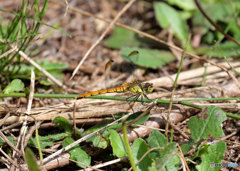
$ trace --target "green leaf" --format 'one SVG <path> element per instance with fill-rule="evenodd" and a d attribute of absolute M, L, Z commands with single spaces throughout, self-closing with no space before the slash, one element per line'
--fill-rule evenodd
<path fill-rule="evenodd" d="M 172 143 L 166 146 L 165 147 L 163 151 L 162 149 L 159 153 L 159 156 L 161 157 L 156 157 L 155 160 L 152 165 L 150 169 L 149 167 L 149 170 L 157 170 L 166 171 L 170 170 L 173 171 L 177 171 L 176 164 L 180 163 L 179 162 L 179 159 L 176 154 L 177 152 L 176 143 Z"/>
<path fill-rule="evenodd" d="M 24 83 L 19 79 L 14 79 L 3 91 L 4 94 L 9 94 L 9 93 L 21 91 L 24 87 Z"/>
<path fill-rule="evenodd" d="M 230 57 L 236 57 L 240 55 L 240 47 L 238 45 L 231 41 L 227 41 L 218 45 L 209 46 L 201 47 L 197 49 L 197 54 L 200 55 L 206 55 L 221 58 L 225 57 L 223 56 Z"/>
<path fill-rule="evenodd" d="M 143 43 L 139 41 L 136 33 L 120 27 L 116 27 L 112 36 L 108 38 L 104 41 L 104 45 L 107 47 L 118 49 L 122 48 L 123 47 L 129 47 L 138 46 L 142 44 Z"/>
<path fill-rule="evenodd" d="M 126 152 L 123 140 L 122 138 L 115 130 L 109 129 L 110 137 L 109 137 L 111 145 L 113 149 L 113 152 L 118 158 L 123 157 L 127 155 Z"/>
<path fill-rule="evenodd" d="M 164 1 L 168 1 L 166 2 L 172 5 L 175 5 L 185 10 L 194 10 L 196 8 L 195 5 L 194 0 L 179 0 L 181 1 L 177 0 L 166 0 Z"/>
<path fill-rule="evenodd" d="M 41 149 L 45 149 L 48 146 L 52 146 L 55 141 L 58 141 L 68 136 L 68 134 L 66 133 L 58 133 L 60 134 L 56 134 L 45 136 L 39 136 L 40 146 Z M 38 146 L 36 140 L 36 138 L 33 138 L 31 137 L 28 143 L 30 144 L 28 145 L 32 145 L 37 148 Z"/>
<path fill-rule="evenodd" d="M 13 137 L 11 136 L 6 136 L 7 139 L 14 145 L 16 145 L 16 143 Z M 7 143 L 5 141 L 1 139 L 1 136 L 0 139 L 0 146 L 6 145 Z"/>
<path fill-rule="evenodd" d="M 161 2 L 154 2 L 153 6 L 154 6 L 155 15 L 158 22 L 163 28 L 167 29 L 171 28 L 173 30 L 173 34 L 180 40 L 182 46 L 185 46 L 187 39 L 188 34 L 188 30 L 187 26 L 185 22 L 181 17 L 179 13 L 173 8 L 165 3 Z"/>
<path fill-rule="evenodd" d="M 67 133 L 71 135 L 73 132 L 73 126 L 71 122 L 70 124 L 70 121 L 63 117 L 60 116 L 55 118 L 54 117 L 53 124 L 57 125 L 60 129 L 62 129 Z"/>
<path fill-rule="evenodd" d="M 208 107 L 206 111 L 205 110 L 205 109 L 202 111 L 200 115 L 191 117 L 188 123 L 188 127 L 190 128 L 192 135 L 191 133 L 191 138 L 196 141 L 197 140 L 201 138 L 206 139 L 208 139 L 208 136 L 212 136 L 213 138 L 217 138 L 222 136 L 224 135 L 221 124 L 222 124 L 222 122 L 226 120 L 226 113 L 219 108 L 215 107 Z"/>
<path fill-rule="evenodd" d="M 81 162 L 76 164 L 78 165 L 78 166 L 82 168 L 86 168 L 87 167 L 81 164 L 80 163 L 86 164 L 85 165 L 89 166 L 91 162 L 91 157 L 78 145 L 77 145 L 68 150 L 68 152 L 69 152 L 71 156 L 70 158 L 75 161 L 79 162 Z M 68 137 L 64 139 L 62 143 L 63 147 L 65 147 L 70 144 L 74 142 L 74 140 L 72 138 Z"/>
<path fill-rule="evenodd" d="M 108 138 L 106 136 L 96 135 L 93 136 L 85 141 L 88 142 L 92 142 L 94 147 L 103 148 L 101 149 L 106 149 L 108 145 L 108 140 L 107 142 Z"/>
<path fill-rule="evenodd" d="M 234 21 L 234 17 L 231 16 L 234 16 L 234 9 L 233 11 L 230 2 L 229 4 L 220 2 L 208 3 L 204 3 L 204 2 L 200 4 L 204 7 L 203 8 L 211 18 L 214 22 L 220 21 L 226 23 L 226 22 L 229 23 L 231 19 L 232 20 Z M 199 10 L 196 10 L 192 20 L 194 27 L 198 27 L 201 26 L 202 28 L 202 33 L 205 34 L 212 26 L 202 14 Z"/>
<path fill-rule="evenodd" d="M 139 138 L 135 140 L 131 148 L 133 155 L 133 156 L 135 163 L 148 151 L 148 147 L 144 140 Z M 152 161 L 151 160 L 147 154 L 143 160 L 141 160 L 141 161 L 137 166 L 137 170 L 147 170 L 149 166 L 151 166 Z"/>
<path fill-rule="evenodd" d="M 221 167 L 210 167 L 211 165 L 211 163 L 222 163 L 222 161 L 224 158 L 224 153 L 226 149 L 226 145 L 225 142 L 221 141 L 215 144 L 210 145 L 202 151 L 201 155 L 200 155 L 202 162 L 201 164 L 196 166 L 197 170 L 202 171 L 208 170 L 209 171 L 217 171 L 221 169 Z"/>
<path fill-rule="evenodd" d="M 166 146 L 168 143 L 168 139 L 162 134 L 157 130 L 153 130 L 149 136 L 147 140 L 148 140 L 148 143 L 151 148 L 162 147 Z M 158 156 L 160 149 L 159 150 L 155 150 L 151 152 L 150 151 L 149 158 L 150 156 L 153 160 L 154 159 Z"/>
<path fill-rule="evenodd" d="M 61 71 L 67 68 L 68 66 L 68 64 L 65 64 L 57 62 L 51 63 L 53 62 L 51 62 L 47 59 L 46 59 L 39 64 L 42 68 L 43 68 L 50 72 L 51 71 L 57 71 L 55 70 Z"/>
<path fill-rule="evenodd" d="M 37 161 L 33 153 L 30 148 L 26 148 L 25 153 L 25 159 L 28 166 L 28 169 L 31 171 L 39 171 L 41 170 L 38 165 L 37 162 Z"/>
<path fill-rule="evenodd" d="M 151 148 L 159 147 L 163 147 L 167 145 L 168 141 L 168 139 L 161 133 L 157 130 L 153 130 L 149 136 L 148 141 L 149 144 Z"/>
<path fill-rule="evenodd" d="M 124 59 L 134 63 L 136 65 L 148 68 L 152 68 L 154 69 L 159 68 L 168 63 L 176 59 L 175 58 L 170 52 L 161 50 L 157 50 L 142 48 L 123 48 L 121 54 Z M 137 51 L 139 52 L 138 55 L 130 56 L 131 57 L 127 56 L 133 51 Z"/>

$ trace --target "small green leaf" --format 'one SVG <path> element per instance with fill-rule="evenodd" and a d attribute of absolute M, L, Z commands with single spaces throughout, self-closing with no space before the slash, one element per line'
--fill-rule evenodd
<path fill-rule="evenodd" d="M 133 32 L 126 29 L 120 27 L 116 27 L 112 36 L 108 38 L 104 41 L 104 45 L 111 48 L 119 49 L 123 47 L 129 47 L 138 46 L 142 44 L 143 43 L 139 41 L 137 37 L 137 34 Z"/>
<path fill-rule="evenodd" d="M 68 64 L 65 64 L 57 62 L 51 63 L 53 62 L 51 62 L 47 59 L 46 59 L 39 64 L 42 68 L 43 68 L 50 72 L 51 71 L 57 71 L 55 70 L 61 71 L 67 68 L 68 66 Z"/>
<path fill-rule="evenodd" d="M 81 164 L 80 163 L 86 164 L 85 165 L 89 166 L 91 162 L 91 157 L 78 145 L 77 145 L 68 150 L 68 152 L 69 152 L 71 156 L 70 158 L 75 161 L 79 162 L 81 162 L 76 164 L 78 165 L 78 166 L 82 168 L 86 168 L 87 167 Z M 64 139 L 62 143 L 63 147 L 65 147 L 70 144 L 74 142 L 74 140 L 72 138 L 68 137 Z"/>
<path fill-rule="evenodd" d="M 202 111 L 201 115 L 191 117 L 188 123 L 188 127 L 190 128 L 192 135 L 191 133 L 191 138 L 194 140 L 198 140 L 199 138 L 208 139 L 208 136 L 212 136 L 213 138 L 217 138 L 222 136 L 224 135 L 221 124 L 222 124 L 222 122 L 226 120 L 226 113 L 219 108 L 215 107 L 208 107 L 206 111 Z"/>
<path fill-rule="evenodd" d="M 144 140 L 139 138 L 135 140 L 131 148 L 133 155 L 133 156 L 135 163 L 148 151 L 148 147 Z M 143 160 L 141 160 L 141 161 L 137 166 L 137 170 L 148 170 L 148 167 L 151 166 L 152 161 L 151 160 L 147 154 Z"/>
<path fill-rule="evenodd" d="M 156 50 L 143 48 L 123 48 L 121 54 L 124 59 L 134 63 L 136 65 L 148 68 L 152 68 L 154 69 L 159 68 L 168 63 L 174 60 L 175 60 L 175 58 L 173 54 L 167 51 L 160 50 Z M 133 51 L 137 51 L 140 53 L 133 56 L 127 56 Z"/>
<path fill-rule="evenodd" d="M 188 30 L 187 26 L 185 22 L 181 17 L 179 13 L 172 7 L 162 2 L 154 2 L 154 9 L 157 20 L 162 27 L 166 29 L 172 28 L 174 35 L 181 41 L 181 45 L 184 46 L 185 46 L 187 39 L 188 34 L 187 31 Z"/>
<path fill-rule="evenodd" d="M 24 87 L 24 83 L 19 79 L 14 79 L 3 91 L 4 94 L 9 94 L 9 93 L 21 91 Z"/>
<path fill-rule="evenodd" d="M 60 140 L 68 136 L 68 134 L 66 133 L 58 133 L 60 134 L 56 134 L 45 136 L 39 136 L 40 146 L 41 149 L 45 149 L 48 145 L 48 147 L 53 145 L 54 143 L 55 142 Z M 37 148 L 38 146 L 36 140 L 36 138 L 31 137 L 28 143 L 30 145 L 32 145 Z"/>
<path fill-rule="evenodd" d="M 70 124 L 70 121 L 63 117 L 60 116 L 55 118 L 54 117 L 53 124 L 57 125 L 60 129 L 62 129 L 66 132 L 70 134 L 74 133 L 73 132 L 73 126 L 71 122 Z"/>
<path fill-rule="evenodd" d="M 221 167 L 210 167 L 211 165 L 211 163 L 222 163 L 222 161 L 224 158 L 224 153 L 226 149 L 226 145 L 225 142 L 221 141 L 215 144 L 210 145 L 202 151 L 201 155 L 200 155 L 202 162 L 201 164 L 196 166 L 197 170 L 202 171 L 206 170 L 213 171 L 217 171 L 221 169 Z"/>
<path fill-rule="evenodd" d="M 103 148 L 101 149 L 106 149 L 108 145 L 108 142 L 106 137 L 99 135 L 95 135 L 93 136 L 86 141 L 87 142 L 92 142 L 94 147 Z"/>
<path fill-rule="evenodd" d="M 156 130 L 153 130 L 149 136 L 148 141 L 149 144 L 151 148 L 159 147 L 163 147 L 167 145 L 168 141 L 168 140 L 163 134 Z"/>
<path fill-rule="evenodd" d="M 40 169 L 37 163 L 37 161 L 33 153 L 30 148 L 27 148 L 25 151 L 25 159 L 27 164 L 30 171 L 40 171 Z"/>
<path fill-rule="evenodd" d="M 109 137 L 111 145 L 112 146 L 113 152 L 116 156 L 120 158 L 121 157 L 122 157 L 126 156 L 126 152 L 123 140 L 122 138 L 115 130 L 109 129 L 110 137 Z"/>

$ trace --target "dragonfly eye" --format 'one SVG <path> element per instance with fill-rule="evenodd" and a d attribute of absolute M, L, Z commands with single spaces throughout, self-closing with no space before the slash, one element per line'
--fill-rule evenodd
<path fill-rule="evenodd" d="M 144 87 L 144 88 L 147 94 L 148 93 L 149 93 L 153 92 L 153 84 L 150 83 L 146 83 Z"/>

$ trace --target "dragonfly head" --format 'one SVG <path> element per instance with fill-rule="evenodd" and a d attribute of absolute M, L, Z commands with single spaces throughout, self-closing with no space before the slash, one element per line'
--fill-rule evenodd
<path fill-rule="evenodd" d="M 146 93 L 152 93 L 153 91 L 153 84 L 151 83 L 145 83 L 143 88 Z"/>

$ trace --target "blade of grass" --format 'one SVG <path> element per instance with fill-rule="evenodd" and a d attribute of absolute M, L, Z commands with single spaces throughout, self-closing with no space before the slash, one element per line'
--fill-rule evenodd
<path fill-rule="evenodd" d="M 182 54 L 181 59 L 178 70 L 173 86 L 173 89 L 171 95 L 169 107 L 168 112 L 167 118 L 167 122 L 165 128 L 165 133 L 166 137 L 168 133 L 169 122 L 171 124 L 169 120 L 170 113 L 172 109 L 173 99 L 173 98 L 177 85 L 178 78 L 180 74 L 183 62 L 186 52 L 188 45 L 188 44 L 190 40 L 191 34 L 190 36 L 189 34 L 188 39 L 185 46 Z"/>

